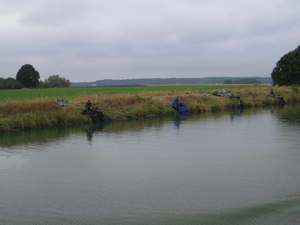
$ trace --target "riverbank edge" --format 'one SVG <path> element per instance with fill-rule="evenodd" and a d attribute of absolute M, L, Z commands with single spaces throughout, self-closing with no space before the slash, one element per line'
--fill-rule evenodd
<path fill-rule="evenodd" d="M 259 91 L 248 90 L 241 91 L 237 90 L 233 91 L 235 97 L 231 100 L 228 93 L 218 93 L 222 96 L 216 96 L 215 92 L 209 93 L 196 92 L 192 93 L 169 93 L 125 95 L 105 96 L 106 95 L 84 96 L 79 99 L 77 98 L 71 99 L 67 102 L 54 102 L 49 99 L 40 99 L 23 102 L 18 102 L 0 103 L 0 132 L 8 132 L 12 131 L 21 132 L 28 129 L 47 128 L 61 126 L 67 126 L 77 124 L 91 124 L 93 120 L 87 115 L 81 115 L 80 112 L 83 108 L 85 103 L 83 99 L 91 98 L 93 102 L 93 106 L 100 108 L 104 114 L 107 121 L 113 121 L 135 119 L 148 119 L 161 116 L 174 115 L 178 114 L 171 106 L 171 99 L 175 96 L 179 96 L 181 101 L 188 105 L 191 114 L 195 114 L 213 111 L 229 110 L 238 109 L 237 96 L 243 101 L 244 108 L 249 108 L 267 105 L 274 105 L 281 104 L 278 98 L 283 98 L 286 104 L 296 103 L 300 103 L 300 98 L 299 94 L 294 92 L 290 89 L 285 88 L 281 88 L 276 89 L 276 96 L 272 96 L 267 92 L 271 89 L 267 88 Z"/>

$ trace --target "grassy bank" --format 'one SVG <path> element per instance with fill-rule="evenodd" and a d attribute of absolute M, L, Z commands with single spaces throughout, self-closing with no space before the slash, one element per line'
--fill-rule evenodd
<path fill-rule="evenodd" d="M 277 104 L 277 99 L 269 96 L 270 92 L 270 87 L 274 89 L 275 94 L 282 96 L 287 103 L 293 103 L 300 102 L 300 97 L 298 93 L 290 87 L 273 88 L 274 87 L 239 85 L 241 86 L 223 86 L 209 85 L 201 86 L 183 85 L 181 86 L 154 86 L 128 87 L 74 88 L 50 89 L 34 89 L 1 91 L 0 108 L 0 131 L 22 130 L 26 129 L 77 124 L 82 124 L 91 123 L 89 116 L 84 116 L 79 113 L 89 98 L 94 105 L 101 109 L 108 120 L 122 120 L 132 118 L 149 118 L 164 115 L 172 115 L 177 113 L 168 105 L 172 104 L 170 100 L 176 96 L 180 96 L 180 100 L 188 105 L 191 113 L 200 113 L 212 110 L 217 110 L 236 109 L 237 105 L 236 100 L 229 100 L 227 92 L 225 97 L 217 97 L 212 95 L 213 92 L 220 92 L 225 89 L 241 97 L 246 107 L 254 107 L 262 105 L 270 105 Z M 57 100 L 62 98 L 66 101 L 64 106 L 58 105 Z"/>

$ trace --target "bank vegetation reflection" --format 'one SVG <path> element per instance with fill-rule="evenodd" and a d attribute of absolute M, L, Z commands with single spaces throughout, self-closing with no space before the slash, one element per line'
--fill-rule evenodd
<path fill-rule="evenodd" d="M 173 122 L 175 129 L 179 129 L 186 122 L 197 122 L 201 123 L 201 120 L 207 119 L 207 118 L 215 120 L 224 119 L 224 116 L 228 116 L 231 120 L 263 111 L 270 110 L 271 113 L 276 115 L 279 121 L 295 125 L 300 125 L 300 104 L 297 105 L 290 105 L 259 108 L 254 108 L 242 110 L 236 110 L 212 112 L 204 113 L 195 115 L 173 116 L 154 118 L 147 120 L 140 120 L 136 119 L 128 121 L 115 121 L 92 125 L 92 124 L 76 126 L 72 126 L 46 129 L 30 130 L 20 133 L 14 132 L 2 133 L 0 137 L 0 147 L 8 147 L 31 144 L 40 145 L 47 145 L 47 143 L 54 142 L 67 139 L 70 135 L 80 135 L 85 134 L 88 141 L 93 142 L 93 135 L 99 133 L 121 133 L 127 131 L 140 131 L 154 127 L 158 129 L 168 123 Z"/>

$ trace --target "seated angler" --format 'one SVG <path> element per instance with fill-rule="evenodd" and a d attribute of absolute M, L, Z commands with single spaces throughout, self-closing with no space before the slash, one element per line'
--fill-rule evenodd
<path fill-rule="evenodd" d="M 88 113 L 92 108 L 92 104 L 90 100 L 89 99 L 86 103 L 85 107 L 84 107 L 82 115 L 83 113 L 84 115 Z"/>
<path fill-rule="evenodd" d="M 88 100 L 85 106 L 88 110 L 90 110 L 92 106 L 92 104 L 90 100 Z"/>
<path fill-rule="evenodd" d="M 271 89 L 270 94 L 271 97 L 275 97 L 275 93 L 274 93 L 273 89 Z"/>
<path fill-rule="evenodd" d="M 172 100 L 172 106 L 174 109 L 178 109 L 179 103 L 179 96 L 178 96 Z"/>

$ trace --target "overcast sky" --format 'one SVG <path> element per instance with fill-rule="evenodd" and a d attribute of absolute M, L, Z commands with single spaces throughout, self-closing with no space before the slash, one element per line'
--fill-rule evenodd
<path fill-rule="evenodd" d="M 22 65 L 31 64 L 40 74 L 42 80 L 52 75 L 57 74 L 68 79 L 72 82 L 91 81 L 106 79 L 158 78 L 186 78 L 219 76 L 258 76 L 269 77 L 272 71 L 280 57 L 296 48 L 300 43 L 300 0 L 137 0 L 4 0 L 0 0 L 0 77 L 14 77 Z"/>

